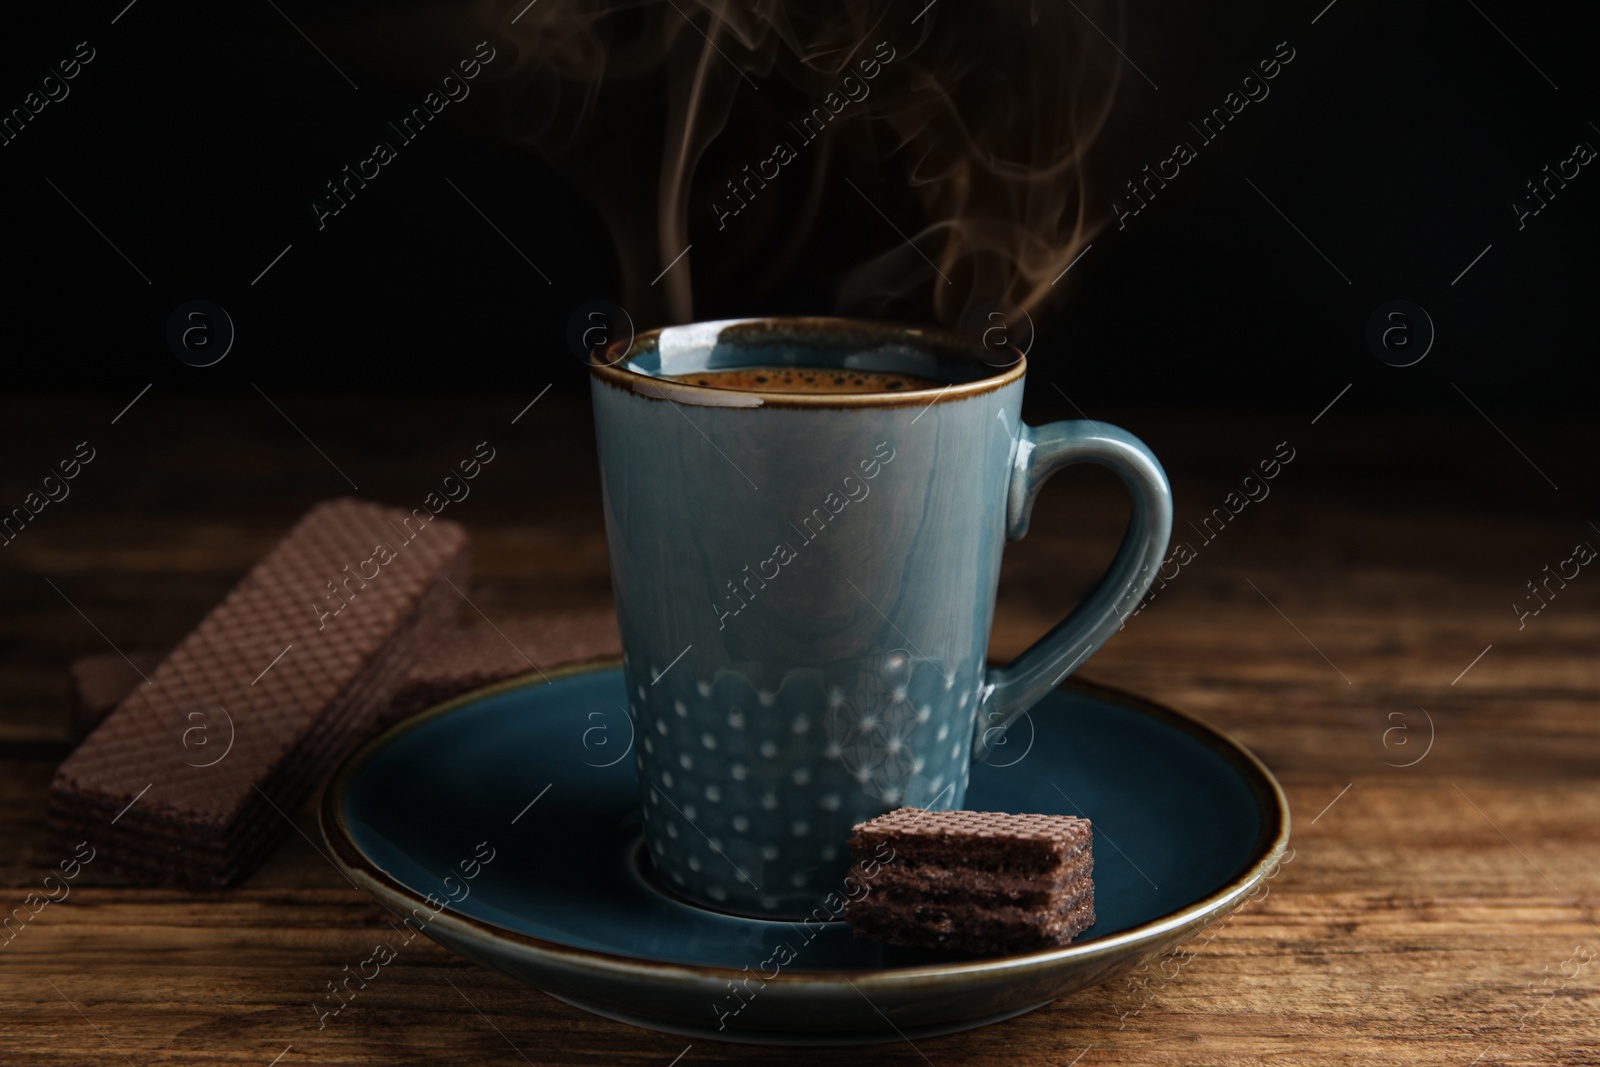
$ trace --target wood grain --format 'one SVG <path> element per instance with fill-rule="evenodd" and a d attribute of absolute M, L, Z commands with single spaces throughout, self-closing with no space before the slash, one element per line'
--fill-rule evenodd
<path fill-rule="evenodd" d="M 967 1034 L 839 1051 L 856 1064 L 1600 1064 L 1600 575 L 1579 577 L 1521 628 L 1510 604 L 1579 539 L 1600 541 L 1581 502 L 1594 499 L 1595 474 L 1566 458 L 1596 454 L 1593 425 L 1535 424 L 1518 429 L 1518 442 L 1563 486 L 1558 494 L 1472 416 L 1382 420 L 1338 408 L 1312 428 L 1306 418 L 1166 416 L 1155 412 L 1093 412 L 1145 436 L 1172 473 L 1180 523 L 1198 552 L 1086 672 L 1199 715 L 1249 744 L 1283 781 L 1295 812 L 1294 855 L 1268 893 L 1183 953 L 1029 1015 Z M 322 1029 L 310 1004 L 387 931 L 386 913 L 332 869 L 307 810 L 297 833 L 244 888 L 218 893 L 177 893 L 116 885 L 91 866 L 0 952 L 0 1064 L 815 1064 L 815 1053 L 694 1042 L 601 1020 L 417 941 Z M 65 744 L 66 663 L 106 647 L 174 643 L 314 500 L 349 492 L 349 485 L 267 405 L 150 395 L 113 428 L 120 402 L 42 398 L 0 406 L 7 457 L 0 504 L 27 492 L 28 475 L 91 436 L 99 457 L 0 555 L 0 893 L 18 907 L 62 857 L 50 854 L 43 831 L 44 791 Z M 512 427 L 525 399 L 428 403 L 276 396 L 366 496 L 399 504 L 420 500 L 449 466 L 486 438 L 501 450 L 454 516 L 471 525 L 476 542 L 473 601 L 494 615 L 601 605 L 610 597 L 590 427 L 584 403 L 552 394 Z M 1102 472 L 1069 470 L 1043 493 L 1030 535 L 1007 552 L 993 653 L 1005 659 L 1046 629 L 1082 593 L 1112 554 L 1126 511 L 1119 486 Z M 1298 452 L 1261 500 L 1204 543 L 1184 525 L 1198 521 L 1287 436 Z"/>

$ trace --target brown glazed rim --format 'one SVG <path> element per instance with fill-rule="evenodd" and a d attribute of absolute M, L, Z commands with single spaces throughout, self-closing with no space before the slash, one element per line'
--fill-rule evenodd
<path fill-rule="evenodd" d="M 1250 857 L 1230 881 L 1202 899 L 1130 929 L 1085 942 L 1009 956 L 897 968 L 785 972 L 767 984 L 780 988 L 813 989 L 850 980 L 869 993 L 877 989 L 956 985 L 987 976 L 1044 974 L 1066 961 L 1105 961 L 1172 943 L 1171 936 L 1185 927 L 1199 929 L 1229 914 L 1273 874 L 1287 851 L 1291 828 L 1289 802 L 1275 777 L 1253 752 L 1205 722 L 1132 693 L 1071 677 L 1058 688 L 1121 704 L 1181 730 L 1232 765 L 1249 786 L 1263 821 Z M 347 758 L 324 789 L 319 807 L 320 827 L 335 864 L 348 879 L 397 912 L 427 905 L 424 897 L 382 869 L 358 847 L 344 817 L 343 800 L 361 769 L 398 737 L 472 702 L 568 676 L 619 667 L 621 659 L 602 659 L 551 670 L 546 677 L 531 674 L 511 678 L 462 695 L 401 720 L 369 740 Z M 463 939 L 534 953 L 547 963 L 641 981 L 732 980 L 744 974 L 730 967 L 633 957 L 545 940 L 460 913 L 447 906 L 429 920 Z"/>
<path fill-rule="evenodd" d="M 591 375 L 609 385 L 645 398 L 719 407 L 860 408 L 924 407 L 986 394 L 1022 379 L 1028 369 L 1025 355 L 1013 346 L 1006 346 L 1016 357 L 1016 361 L 988 376 L 929 389 L 838 394 L 816 394 L 726 389 L 655 377 L 630 370 L 627 365 L 670 327 L 658 327 L 638 334 L 625 345 L 619 339 L 590 354 L 588 362 Z M 974 354 L 974 348 L 955 334 L 939 328 L 830 317 L 799 316 L 795 317 L 761 317 L 728 320 L 720 336 L 746 327 L 751 333 L 775 327 L 808 330 L 822 334 L 859 336 L 866 343 L 903 340 L 950 356 L 965 355 L 978 365 L 988 366 Z"/>

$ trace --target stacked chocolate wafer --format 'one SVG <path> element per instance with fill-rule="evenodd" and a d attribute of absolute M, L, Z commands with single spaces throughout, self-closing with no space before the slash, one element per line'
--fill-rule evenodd
<path fill-rule="evenodd" d="M 51 829 L 63 840 L 91 842 L 106 865 L 150 882 L 221 887 L 242 878 L 293 827 L 289 819 L 315 785 L 371 730 L 419 656 L 446 631 L 461 600 L 451 583 L 465 582 L 469 538 L 459 525 L 430 515 L 342 499 L 315 507 L 97 728 L 57 771 L 49 797 Z"/>
<path fill-rule="evenodd" d="M 1013 953 L 1063 945 L 1094 923 L 1092 833 L 1089 820 L 1071 817 L 902 808 L 856 826 L 849 844 L 856 862 L 853 876 L 870 890 L 847 904 L 847 917 L 858 936 L 905 946 L 961 950 L 978 954 Z"/>

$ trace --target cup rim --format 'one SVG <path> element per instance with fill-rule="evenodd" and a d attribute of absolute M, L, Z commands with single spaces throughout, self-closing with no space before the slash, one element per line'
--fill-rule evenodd
<path fill-rule="evenodd" d="M 923 407 L 990 393 L 1025 377 L 1027 357 L 1013 345 L 1005 346 L 1017 359 L 1003 368 L 990 368 L 994 373 L 968 381 L 950 383 L 935 388 L 854 393 L 804 393 L 730 389 L 653 376 L 629 369 L 628 364 L 647 350 L 665 330 L 684 327 L 665 326 L 642 331 L 624 340 L 619 338 L 589 352 L 587 362 L 593 379 L 645 398 L 717 407 L 857 408 Z M 697 327 L 729 329 L 744 326 L 756 330 L 773 327 L 810 329 L 820 333 L 852 333 L 870 341 L 901 340 L 954 355 L 963 353 L 979 365 L 988 366 L 970 343 L 944 328 L 829 316 L 759 316 L 684 324 Z"/>

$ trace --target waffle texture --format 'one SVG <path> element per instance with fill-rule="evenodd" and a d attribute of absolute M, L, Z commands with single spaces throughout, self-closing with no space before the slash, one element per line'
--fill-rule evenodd
<path fill-rule="evenodd" d="M 421 652 L 447 631 L 461 598 L 451 584 L 465 582 L 469 541 L 462 526 L 429 516 L 347 499 L 315 506 L 163 662 L 114 709 L 59 768 L 51 785 L 51 827 L 61 839 L 90 840 L 111 866 L 151 882 L 206 886 L 230 884 L 245 876 L 292 827 L 289 819 L 312 789 L 372 729 Z"/>
<path fill-rule="evenodd" d="M 376 725 L 381 729 L 426 708 L 469 691 L 515 677 L 593 661 L 620 658 L 622 649 L 614 611 L 609 609 L 536 616 L 520 616 L 453 626 L 421 653 L 387 707 L 380 713 Z M 143 679 L 116 651 L 79 656 L 71 665 L 73 732 L 78 741 L 94 729 Z M 127 658 L 148 676 L 165 657 L 166 652 L 130 648 Z"/>

